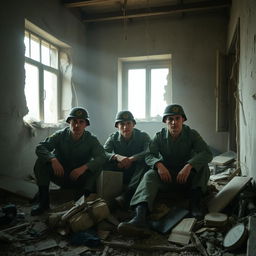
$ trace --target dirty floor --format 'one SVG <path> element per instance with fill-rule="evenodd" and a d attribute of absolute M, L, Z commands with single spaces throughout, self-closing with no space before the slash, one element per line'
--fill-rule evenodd
<path fill-rule="evenodd" d="M 129 238 L 121 236 L 116 229 L 118 222 L 129 219 L 133 214 L 129 211 L 116 210 L 112 214 L 114 218 L 106 220 L 99 223 L 92 229 L 88 233 L 93 234 L 100 239 L 100 243 L 96 245 L 91 243 L 92 246 L 80 245 L 72 245 L 72 238 L 70 234 L 63 236 L 48 227 L 48 214 L 34 217 L 30 216 L 31 204 L 28 199 L 23 198 L 0 189 L 0 207 L 10 204 L 16 205 L 17 211 L 17 216 L 8 224 L 2 224 L 0 227 L 0 240 L 1 246 L 0 255 L 7 256 L 11 255 L 28 256 L 74 256 L 78 255 L 82 256 L 97 255 L 105 256 L 109 255 L 128 256 L 137 256 L 141 255 L 158 256 L 198 256 L 202 255 L 205 256 L 209 255 L 216 256 L 231 256 L 233 255 L 246 256 L 246 247 L 244 246 L 233 252 L 224 251 L 222 245 L 224 230 L 209 229 L 205 229 L 205 232 L 197 233 L 194 231 L 204 228 L 202 221 L 195 224 L 193 230 L 195 235 L 192 242 L 183 246 L 172 243 L 168 241 L 169 233 L 164 235 L 151 231 L 149 237 L 144 239 Z M 62 202 L 53 200 L 57 206 L 69 199 L 61 197 Z"/>

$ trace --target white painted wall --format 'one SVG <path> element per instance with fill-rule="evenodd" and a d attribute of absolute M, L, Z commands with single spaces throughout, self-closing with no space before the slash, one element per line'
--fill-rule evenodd
<path fill-rule="evenodd" d="M 256 155 L 256 0 L 233 0 L 232 5 L 228 35 L 228 48 L 239 18 L 240 20 L 240 56 L 239 79 L 239 85 L 240 129 L 240 163 L 243 175 L 248 175 L 256 179 L 256 163 L 255 159 Z"/>

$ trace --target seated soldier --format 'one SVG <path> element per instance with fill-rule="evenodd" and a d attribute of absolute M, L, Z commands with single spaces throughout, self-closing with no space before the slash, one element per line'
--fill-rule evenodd
<path fill-rule="evenodd" d="M 56 184 L 64 188 L 75 188 L 77 192 L 76 201 L 81 195 L 88 196 L 94 188 L 96 180 L 102 170 L 102 166 L 106 160 L 104 149 L 96 137 L 84 129 L 91 124 L 90 123 L 88 113 L 84 108 L 76 107 L 71 110 L 69 115 L 66 120 L 69 126 L 56 132 L 49 137 L 48 137 L 36 147 L 36 153 L 38 157 L 34 167 L 34 172 L 36 177 L 39 190 L 38 194 L 39 198 L 39 204 L 32 208 L 31 215 L 39 215 L 49 208 L 49 184 L 51 180 Z"/>
<path fill-rule="evenodd" d="M 106 154 L 108 158 L 108 162 L 104 169 L 119 171 L 123 173 L 123 177 L 124 191 L 120 196 L 116 197 L 116 201 L 120 206 L 125 208 L 129 206 L 130 200 L 134 193 L 141 179 L 148 168 L 144 161 L 144 157 L 150 141 L 150 138 L 148 134 L 135 128 L 136 122 L 131 112 L 129 111 L 120 111 L 116 116 L 115 125 L 118 129 L 118 131 L 110 135 L 105 143 L 104 147 Z"/>
<path fill-rule="evenodd" d="M 149 147 L 149 151 L 145 157 L 146 162 L 151 168 L 144 176 L 131 200 L 131 206 L 135 209 L 136 215 L 128 222 L 121 223 L 118 228 L 119 232 L 125 234 L 143 232 L 143 228 L 147 228 L 146 216 L 149 211 L 152 211 L 154 201 L 159 191 L 165 191 L 173 194 L 173 187 L 187 192 L 190 203 L 190 211 L 192 216 L 198 218 L 202 217 L 200 206 L 202 195 L 206 190 L 210 172 L 207 164 L 212 160 L 212 154 L 209 148 L 197 131 L 184 124 L 187 119 L 182 107 L 176 104 L 166 106 L 162 121 L 167 125 L 159 132 L 157 132 Z"/>

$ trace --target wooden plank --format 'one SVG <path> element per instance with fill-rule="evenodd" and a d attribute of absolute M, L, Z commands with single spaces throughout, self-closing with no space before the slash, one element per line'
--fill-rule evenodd
<path fill-rule="evenodd" d="M 186 251 L 186 252 L 190 251 L 194 251 L 196 248 L 197 244 L 192 245 L 188 245 L 181 247 L 165 245 L 153 245 L 142 243 L 133 243 L 127 242 L 113 241 L 107 242 L 109 241 L 102 241 L 102 243 L 106 246 L 108 246 L 114 248 L 128 249 L 129 251 L 130 249 L 137 250 L 147 251 L 154 252 L 160 250 L 160 251 L 171 252 L 177 252 L 177 253 Z"/>
<path fill-rule="evenodd" d="M 190 233 L 192 229 L 194 224 L 195 224 L 196 220 L 195 218 L 185 218 L 177 225 L 173 229 L 170 235 L 169 236 L 168 241 L 180 244 L 185 245 L 189 243 L 191 234 Z"/>
<path fill-rule="evenodd" d="M 228 183 L 215 195 L 213 199 L 210 200 L 208 204 L 208 208 L 209 212 L 219 212 L 226 207 L 231 200 L 244 188 L 246 184 L 250 182 L 252 178 L 250 177 L 246 177 L 236 176 Z"/>
<path fill-rule="evenodd" d="M 255 244 L 256 238 L 256 217 L 254 216 L 250 216 L 249 219 L 249 223 L 248 227 L 249 231 L 249 235 L 247 245 L 247 256 L 255 255 L 256 247 L 256 242 Z"/>
<path fill-rule="evenodd" d="M 95 6 L 99 6 L 112 4 L 117 2 L 117 3 L 120 1 L 116 0 L 88 0 L 90 1 L 86 0 L 88 1 L 83 1 L 75 2 L 65 3 L 64 6 L 70 8 L 80 7 Z"/>
<path fill-rule="evenodd" d="M 0 188 L 7 191 L 21 196 L 30 199 L 32 199 L 38 190 L 37 185 L 24 180 L 6 176 L 0 176 Z"/>
<path fill-rule="evenodd" d="M 211 163 L 216 165 L 223 166 L 228 164 L 235 160 L 235 157 L 233 156 L 226 156 L 218 155 L 220 156 L 215 156 L 211 162 Z"/>
<path fill-rule="evenodd" d="M 203 11 L 205 11 L 215 9 L 219 9 L 226 8 L 228 7 L 227 3 L 222 5 L 214 6 L 205 6 L 177 9 L 178 8 L 171 10 L 167 10 L 165 9 L 170 7 L 166 6 L 168 7 L 160 7 L 157 9 L 163 9 L 162 11 L 146 12 L 142 10 L 142 12 L 136 11 L 136 13 L 132 14 L 132 11 L 131 11 L 125 15 L 118 15 L 108 14 L 108 16 L 103 17 L 96 17 L 86 18 L 82 20 L 86 23 L 93 22 L 95 22 L 110 21 L 137 18 L 144 17 L 150 17 L 157 16 L 174 14 L 190 12 Z M 151 11 L 153 8 L 152 6 Z"/>
<path fill-rule="evenodd" d="M 202 244 L 200 240 L 194 232 L 191 233 L 191 238 L 192 242 L 196 247 L 201 254 L 203 256 L 209 256 L 206 250 Z"/>
<path fill-rule="evenodd" d="M 19 230 L 24 228 L 30 225 L 30 223 L 24 223 L 22 224 L 21 224 L 8 228 L 1 230 L 0 231 L 1 232 L 5 232 L 3 233 L 9 232 L 10 232 L 10 233 L 15 231 L 16 232 Z"/>

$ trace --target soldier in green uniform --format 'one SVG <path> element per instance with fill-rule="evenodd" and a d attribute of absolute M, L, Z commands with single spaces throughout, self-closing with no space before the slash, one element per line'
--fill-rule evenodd
<path fill-rule="evenodd" d="M 84 129 L 91 124 L 90 123 L 88 113 L 83 107 L 74 107 L 65 121 L 70 124 L 69 126 L 56 132 L 52 136 L 48 137 L 36 147 L 36 153 L 38 157 L 34 167 L 34 172 L 37 179 L 39 204 L 33 207 L 31 211 L 31 215 L 39 215 L 49 208 L 49 184 L 51 180 L 56 184 L 64 188 L 75 188 L 77 193 L 76 199 L 83 195 L 88 196 L 94 188 L 96 180 L 102 170 L 102 167 L 106 159 L 105 153 L 103 148 L 96 137 Z"/>
<path fill-rule="evenodd" d="M 210 172 L 207 164 L 212 160 L 212 154 L 209 148 L 198 132 L 192 129 L 184 123 L 187 119 L 183 109 L 180 105 L 174 104 L 166 107 L 162 120 L 167 126 L 160 131 L 156 133 L 149 147 L 149 152 L 145 158 L 146 162 L 151 168 L 144 176 L 139 185 L 131 201 L 131 205 L 135 210 L 136 216 L 128 222 L 124 222 L 119 225 L 118 230 L 122 233 L 126 234 L 130 232 L 140 232 L 143 228 L 147 227 L 146 218 L 147 212 L 152 210 L 154 201 L 159 191 L 166 191 L 170 193 L 175 188 L 181 188 L 181 190 L 187 190 L 190 201 L 190 207 L 191 215 L 197 218 L 202 217 L 202 213 L 200 208 L 200 204 L 202 195 L 206 190 Z"/>
<path fill-rule="evenodd" d="M 118 128 L 118 131 L 110 135 L 104 145 L 104 148 L 108 159 L 108 163 L 106 164 L 105 169 L 123 172 L 123 176 L 124 192 L 119 196 L 115 198 L 120 207 L 125 207 L 129 206 L 130 200 L 136 189 L 143 175 L 147 171 L 148 167 L 145 163 L 144 157 L 150 141 L 150 138 L 148 134 L 138 129 L 134 128 L 136 123 L 135 119 L 130 111 L 121 111 L 117 113 L 115 123 L 115 127 Z"/>

